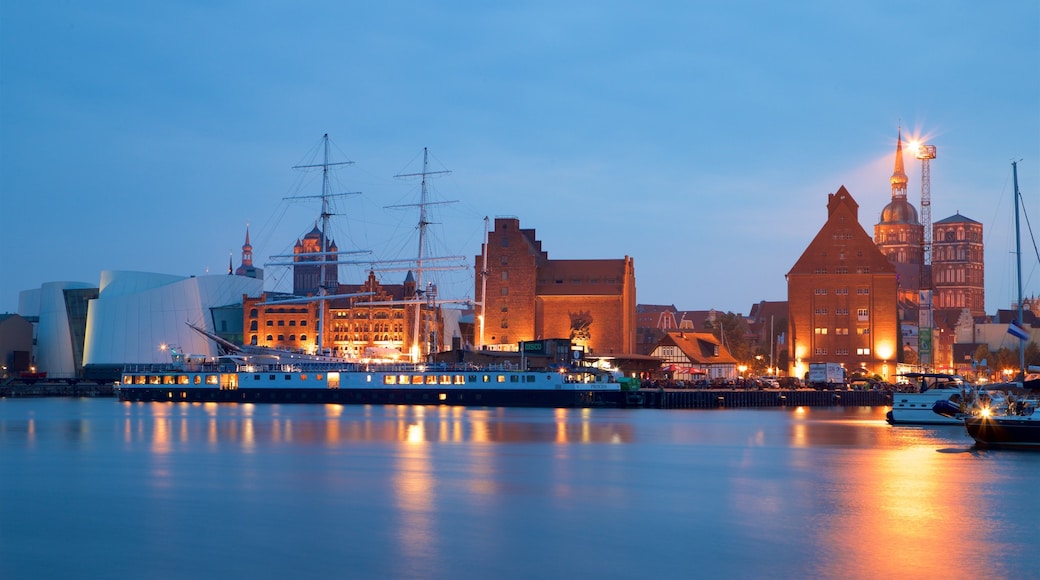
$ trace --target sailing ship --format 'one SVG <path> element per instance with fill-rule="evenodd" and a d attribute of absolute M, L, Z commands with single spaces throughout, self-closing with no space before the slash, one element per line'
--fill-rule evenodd
<path fill-rule="evenodd" d="M 318 270 L 317 295 L 254 302 L 250 307 L 279 308 L 295 304 L 318 303 L 314 347 L 309 353 L 258 345 L 236 345 L 194 325 L 189 325 L 218 344 L 219 357 L 197 357 L 171 349 L 172 362 L 158 365 L 127 365 L 116 389 L 119 400 L 134 401 L 275 403 L 414 404 L 564 407 L 621 406 L 631 399 L 622 389 L 623 377 L 618 370 L 579 364 L 552 364 L 538 370 L 510 363 L 485 366 L 427 362 L 421 324 L 435 316 L 440 304 L 458 301 L 439 299 L 432 284 L 423 285 L 423 271 L 451 268 L 444 264 L 464 259 L 459 256 L 440 258 L 426 255 L 427 207 L 432 204 L 427 197 L 427 178 L 440 172 L 429 171 L 428 151 L 424 149 L 422 172 L 396 177 L 422 177 L 420 203 L 391 207 L 419 207 L 419 252 L 415 259 L 381 261 L 383 271 L 406 269 L 414 283 L 414 294 L 401 300 L 382 301 L 370 292 L 343 294 L 327 292 L 338 288 L 338 273 L 328 273 L 341 264 L 361 264 L 375 268 L 376 261 L 343 261 L 329 235 L 330 197 L 329 184 L 329 167 L 350 162 L 330 163 L 328 134 L 324 135 L 324 158 L 320 164 L 295 166 L 299 168 L 321 168 L 323 175 L 321 201 L 320 227 L 313 233 L 318 243 L 307 250 L 273 257 L 293 260 L 269 265 L 294 267 L 306 259 L 307 265 Z M 354 306 L 363 309 L 388 306 L 409 308 L 412 334 L 409 361 L 339 357 L 324 345 L 329 300 L 355 300 Z M 431 338 L 429 351 L 436 349 Z"/>

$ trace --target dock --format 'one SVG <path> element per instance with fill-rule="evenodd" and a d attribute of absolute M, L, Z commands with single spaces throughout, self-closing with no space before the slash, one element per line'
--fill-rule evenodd
<path fill-rule="evenodd" d="M 788 390 L 700 389 L 641 389 L 642 408 L 673 409 L 702 409 L 792 407 L 804 406 L 813 407 L 856 406 L 890 406 L 892 402 L 892 394 L 886 391 L 864 390 Z"/>

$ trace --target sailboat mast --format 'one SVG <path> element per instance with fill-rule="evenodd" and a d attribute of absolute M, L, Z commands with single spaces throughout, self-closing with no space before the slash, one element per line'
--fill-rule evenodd
<path fill-rule="evenodd" d="M 1023 312 L 1022 267 L 1020 228 L 1019 205 L 1020 194 L 1018 186 L 1017 171 L 1017 162 L 1012 161 L 1014 190 L 1014 204 L 1016 255 L 1017 299 L 1017 322 L 1024 325 Z M 1026 345 L 1026 340 L 1020 340 L 1019 345 L 1019 369 L 1022 374 L 1022 378 L 1024 381 L 1025 373 L 1025 357 L 1024 353 Z"/>

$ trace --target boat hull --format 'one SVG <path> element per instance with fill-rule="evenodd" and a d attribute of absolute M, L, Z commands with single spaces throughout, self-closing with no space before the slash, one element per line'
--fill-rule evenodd
<path fill-rule="evenodd" d="M 1035 449 L 1040 449 L 1040 417 L 970 417 L 963 420 L 968 433 L 976 442 L 978 446 L 985 447 Z"/>
<path fill-rule="evenodd" d="M 292 404 L 299 403 L 322 404 L 363 404 L 484 406 L 577 408 L 588 407 L 624 407 L 627 399 L 620 391 L 572 390 L 474 389 L 359 389 L 243 388 L 228 390 L 205 388 L 177 388 L 142 386 L 121 386 L 117 392 L 118 400 L 130 402 L 194 402 Z"/>

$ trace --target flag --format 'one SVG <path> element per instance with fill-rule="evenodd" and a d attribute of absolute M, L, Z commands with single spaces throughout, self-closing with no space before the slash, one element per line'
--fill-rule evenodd
<path fill-rule="evenodd" d="M 1008 327 L 1007 332 L 1012 335 L 1024 341 L 1029 339 L 1029 333 L 1019 324 L 1017 320 L 1012 320 Z"/>

